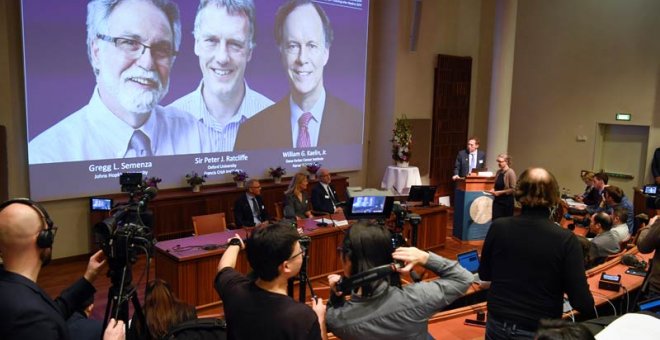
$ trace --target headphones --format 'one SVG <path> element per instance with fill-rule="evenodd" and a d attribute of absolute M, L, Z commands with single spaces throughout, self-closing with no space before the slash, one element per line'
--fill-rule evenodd
<path fill-rule="evenodd" d="M 26 205 L 31 207 L 38 212 L 48 228 L 41 230 L 37 238 L 37 246 L 43 249 L 52 247 L 54 240 L 54 223 L 50 218 L 46 210 L 38 203 L 28 198 L 14 198 L 16 199 L 11 199 L 0 204 L 0 211 L 1 211 L 8 206 L 15 203 L 20 204 Z"/>

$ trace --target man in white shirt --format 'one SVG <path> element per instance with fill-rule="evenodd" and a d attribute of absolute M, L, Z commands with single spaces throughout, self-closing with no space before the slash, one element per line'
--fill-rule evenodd
<path fill-rule="evenodd" d="M 181 38 L 178 7 L 172 1 L 119 1 L 111 4 L 106 1 L 95 0 L 88 3 L 87 32 L 88 55 L 95 74 L 97 84 L 89 104 L 35 137 L 29 144 L 29 164 L 168 155 L 195 153 L 200 152 L 202 143 L 195 120 L 187 113 L 157 105 L 168 91 L 170 73 Z"/>
<path fill-rule="evenodd" d="M 255 23 L 255 7 L 252 0 L 201 0 L 195 20 L 195 27 L 193 33 L 195 37 L 195 53 L 198 57 L 203 78 L 197 89 L 172 103 L 169 107 L 174 107 L 192 114 L 201 124 L 201 134 L 208 137 L 208 145 L 204 152 L 228 152 L 233 150 L 239 128 L 242 123 L 267 107 L 273 104 L 272 100 L 249 88 L 244 79 L 246 67 L 251 58 L 255 43 L 254 39 Z"/>
<path fill-rule="evenodd" d="M 627 210 L 623 207 L 619 206 L 614 209 L 612 214 L 613 224 L 612 230 L 617 237 L 619 243 L 626 241 L 630 238 L 630 234 L 628 226 L 626 223 L 628 216 Z"/>

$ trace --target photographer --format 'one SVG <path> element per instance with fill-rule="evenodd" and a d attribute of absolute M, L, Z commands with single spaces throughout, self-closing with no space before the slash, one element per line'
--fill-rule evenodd
<path fill-rule="evenodd" d="M 4 262 L 0 270 L 0 299 L 4 307 L 0 310 L 0 336 L 4 339 L 70 339 L 70 334 L 65 320 L 76 310 L 82 308 L 86 300 L 94 295 L 95 290 L 92 285 L 106 261 L 100 251 L 91 256 L 83 277 L 61 293 L 54 301 L 36 284 L 41 268 L 50 262 L 53 245 L 57 229 L 44 208 L 32 200 L 20 198 L 7 201 L 0 205 L 0 253 Z M 112 319 L 105 330 L 104 339 L 124 339 L 124 322 Z"/>
<path fill-rule="evenodd" d="M 240 250 L 244 248 L 243 241 L 237 236 L 232 238 L 218 265 L 218 273 L 215 279 L 215 288 L 223 301 L 229 339 L 257 339 L 261 338 L 316 339 L 327 338 L 324 319 L 325 307 L 321 299 L 312 299 L 312 310 L 304 304 L 295 301 L 287 295 L 287 280 L 299 274 L 303 260 L 304 252 L 300 243 L 300 236 L 296 230 L 289 225 L 281 224 L 273 224 L 256 228 L 246 243 L 247 256 L 249 264 L 253 269 L 257 280 L 252 280 L 234 269 Z"/>
<path fill-rule="evenodd" d="M 327 308 L 326 318 L 328 329 L 342 339 L 428 339 L 428 319 L 443 308 L 465 293 L 473 279 L 473 274 L 461 267 L 457 262 L 448 260 L 437 255 L 412 247 L 400 247 L 393 251 L 391 233 L 383 225 L 359 223 L 352 226 L 345 235 L 341 252 L 344 273 L 348 281 L 352 277 L 376 267 L 390 264 L 397 260 L 406 265 L 382 279 L 364 283 L 351 289 L 351 299 L 345 302 L 337 288 L 340 275 L 333 274 L 328 276 L 330 286 L 334 294 Z M 429 282 L 421 282 L 400 287 L 399 272 L 409 272 L 418 263 L 441 277 Z"/>
<path fill-rule="evenodd" d="M 649 287 L 649 292 L 647 297 L 650 298 L 660 296 L 660 220 L 657 215 L 648 222 L 650 226 L 644 237 L 640 237 L 637 244 L 639 251 L 644 254 L 655 252 L 652 263 L 651 272 L 648 277 Z"/>

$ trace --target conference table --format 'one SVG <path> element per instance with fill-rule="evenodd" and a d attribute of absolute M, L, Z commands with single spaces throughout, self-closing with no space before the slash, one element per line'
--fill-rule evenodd
<path fill-rule="evenodd" d="M 198 311 L 220 306 L 218 295 L 213 286 L 218 263 L 227 245 L 227 240 L 237 235 L 245 240 L 253 229 L 252 227 L 215 233 L 169 240 L 158 242 L 155 246 L 155 276 L 169 282 L 176 296 L 188 303 L 198 307 Z M 318 226 L 317 222 L 321 217 L 298 220 L 296 226 L 299 232 L 310 237 L 307 275 L 310 280 L 338 272 L 343 268 L 336 248 L 343 243 L 344 230 L 350 227 L 348 223 L 341 226 L 333 225 L 332 221 L 346 221 L 343 213 L 328 215 L 324 219 L 328 226 Z M 411 208 L 411 212 L 421 215 L 422 220 L 418 227 L 418 247 L 427 250 L 435 250 L 443 248 L 446 240 L 447 208 L 441 206 Z M 236 269 L 243 273 L 248 273 L 250 269 L 244 251 L 241 251 L 237 260 Z M 412 233 L 411 225 L 405 223 L 402 233 L 407 239 L 411 239 Z"/>

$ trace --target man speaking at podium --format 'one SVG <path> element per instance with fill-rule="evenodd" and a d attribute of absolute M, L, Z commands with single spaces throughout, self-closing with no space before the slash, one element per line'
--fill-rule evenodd
<path fill-rule="evenodd" d="M 454 173 L 452 180 L 456 181 L 457 179 L 466 177 L 474 168 L 483 168 L 485 165 L 485 152 L 478 150 L 479 146 L 479 139 L 476 137 L 471 137 L 467 143 L 467 148 L 464 150 L 460 150 L 457 155 L 454 168 Z"/>

